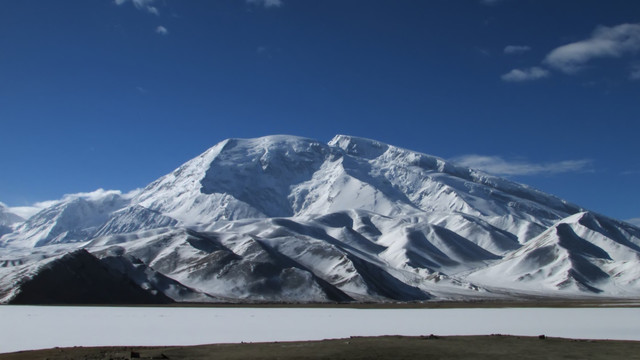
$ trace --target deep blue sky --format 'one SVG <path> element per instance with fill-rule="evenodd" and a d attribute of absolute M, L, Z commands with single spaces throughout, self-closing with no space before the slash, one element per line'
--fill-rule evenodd
<path fill-rule="evenodd" d="M 100 188 L 127 190 L 142 187 L 225 138 L 291 134 L 327 141 L 338 133 L 367 137 L 486 169 L 622 220 L 640 217 L 640 2 L 625 0 L 457 0 L 191 0 L 22 0 L 2 2 L 0 23 L 0 201 L 15 207 Z"/>

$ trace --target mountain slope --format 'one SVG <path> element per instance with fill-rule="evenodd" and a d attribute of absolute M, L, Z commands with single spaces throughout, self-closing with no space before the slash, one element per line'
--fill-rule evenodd
<path fill-rule="evenodd" d="M 0 237 L 6 234 L 13 232 L 15 225 L 24 221 L 24 219 L 18 215 L 13 213 L 8 207 L 1 203 L 0 204 Z"/>
<path fill-rule="evenodd" d="M 486 268 L 477 271 L 467 278 L 481 283 L 524 289 L 540 290 L 547 289 L 571 289 L 599 294 L 606 290 L 610 294 L 622 293 L 638 284 L 640 276 L 640 232 L 636 229 L 611 219 L 588 212 L 582 212 L 563 219 L 518 250 L 507 255 L 504 259 Z"/>
<path fill-rule="evenodd" d="M 24 221 L 24 219 L 18 215 L 13 213 L 7 206 L 1 203 L 0 204 L 0 225 L 9 226 L 13 225 L 14 224 L 19 223 Z"/>
<path fill-rule="evenodd" d="M 24 280 L 20 283 L 18 292 L 9 300 L 9 304 L 64 304 L 69 303 L 92 304 L 133 304 L 168 303 L 173 302 L 162 293 L 147 292 L 128 279 L 104 266 L 98 259 L 84 250 L 77 250 L 49 263 L 41 268 L 30 278 Z"/>
<path fill-rule="evenodd" d="M 230 139 L 224 141 L 143 189 L 132 203 L 174 219 L 185 225 L 203 225 L 212 221 L 254 218 L 302 216 L 331 213 L 356 208 L 390 216 L 402 214 L 441 211 L 448 213 L 455 212 L 476 216 L 503 230 L 516 233 L 521 242 L 539 233 L 556 220 L 583 209 L 530 188 L 472 170 L 455 166 L 441 159 L 365 139 L 338 135 L 327 145 L 308 139 L 286 136 L 271 136 L 257 139 Z M 507 216 L 512 218 L 505 224 L 502 220 Z"/>
<path fill-rule="evenodd" d="M 109 191 L 99 190 L 93 193 L 67 197 L 31 217 L 17 227 L 14 233 L 0 238 L 0 244 L 8 245 L 13 243 L 17 246 L 38 247 L 58 243 L 82 242 L 94 236 L 96 232 L 109 218 L 112 212 L 120 209 L 129 204 L 129 199 L 118 191 Z"/>

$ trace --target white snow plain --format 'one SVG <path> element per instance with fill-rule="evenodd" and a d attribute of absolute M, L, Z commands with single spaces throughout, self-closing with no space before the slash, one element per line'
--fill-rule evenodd
<path fill-rule="evenodd" d="M 214 308 L 146 307 L 0 306 L 0 353 L 47 348 L 79 346 L 170 345 L 195 345 L 199 344 L 315 340 L 356 336 L 399 335 L 413 336 L 434 334 L 441 335 L 477 335 L 500 334 L 528 336 L 545 335 L 555 337 L 592 339 L 640 340 L 640 308 L 543 308 L 439 309 L 353 309 L 331 308 Z"/>

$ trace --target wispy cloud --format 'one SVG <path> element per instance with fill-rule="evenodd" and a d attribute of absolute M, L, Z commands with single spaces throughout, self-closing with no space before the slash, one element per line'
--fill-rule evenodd
<path fill-rule="evenodd" d="M 480 47 L 476 47 L 475 50 L 480 54 L 486 57 L 491 57 L 491 52 L 485 48 Z"/>
<path fill-rule="evenodd" d="M 632 218 L 625 221 L 635 226 L 640 227 L 640 218 Z"/>
<path fill-rule="evenodd" d="M 498 4 L 498 3 L 504 1 L 502 0 L 480 0 L 480 3 L 484 5 L 492 6 Z"/>
<path fill-rule="evenodd" d="M 57 200 L 52 200 L 50 201 L 46 201 L 38 202 L 29 206 L 23 206 L 11 207 L 9 208 L 12 213 L 16 214 L 24 219 L 27 219 L 44 209 L 57 204 L 61 201 Z"/>
<path fill-rule="evenodd" d="M 27 219 L 41 211 L 45 207 L 27 206 L 22 206 L 18 207 L 11 207 L 10 210 L 13 213 L 19 216 L 24 219 Z"/>
<path fill-rule="evenodd" d="M 631 71 L 629 77 L 632 80 L 640 80 L 640 64 L 636 64 L 631 67 Z"/>
<path fill-rule="evenodd" d="M 507 160 L 498 156 L 472 155 L 464 155 L 450 160 L 459 165 L 476 169 L 492 174 L 501 176 L 532 175 L 539 175 L 544 174 L 549 175 L 562 173 L 587 171 L 592 164 L 592 160 L 568 160 L 556 162 L 544 163 L 535 163 L 519 160 Z"/>
<path fill-rule="evenodd" d="M 159 10 L 152 4 L 157 0 L 114 0 L 115 4 L 119 6 L 124 4 L 128 2 L 131 2 L 137 9 L 146 11 L 147 12 L 155 15 L 159 15 Z"/>
<path fill-rule="evenodd" d="M 504 81 L 520 82 L 539 79 L 550 75 L 549 69 L 556 70 L 566 74 L 573 75 L 586 68 L 592 60 L 600 58 L 620 58 L 626 55 L 632 55 L 640 52 L 640 24 L 622 24 L 610 27 L 598 25 L 589 38 L 560 46 L 549 52 L 542 61 L 542 65 L 531 67 L 527 69 L 515 69 L 501 76 Z M 504 48 L 504 54 L 513 54 L 531 50 L 528 46 L 511 45 Z M 640 65 L 631 65 L 629 76 L 629 80 L 640 80 Z"/>
<path fill-rule="evenodd" d="M 543 62 L 547 65 L 553 68 L 568 74 L 573 74 L 583 69 L 589 61 L 598 58 L 618 58 L 624 55 L 636 52 L 640 50 L 640 24 L 623 24 L 611 27 L 600 26 L 595 29 L 589 38 L 561 46 L 551 51 L 546 57 Z"/>
<path fill-rule="evenodd" d="M 504 54 L 510 54 L 508 55 L 515 54 L 521 54 L 530 51 L 532 48 L 530 46 L 522 45 L 508 45 L 503 49 Z"/>
<path fill-rule="evenodd" d="M 101 188 L 91 192 L 84 192 L 69 194 L 64 195 L 62 201 L 68 201 L 77 199 L 82 198 L 88 200 L 99 200 L 109 196 L 115 196 L 113 195 L 122 196 L 127 196 L 127 194 L 123 194 L 120 190 L 105 190 Z"/>
<path fill-rule="evenodd" d="M 530 67 L 532 68 L 520 69 L 514 69 L 507 73 L 502 75 L 501 78 L 503 81 L 510 82 L 520 82 L 536 80 L 544 78 L 549 76 L 551 74 L 548 70 L 538 67 Z"/>
<path fill-rule="evenodd" d="M 141 189 L 135 189 L 127 193 L 123 193 L 118 190 L 110 190 L 98 189 L 92 192 L 84 192 L 72 194 L 65 194 L 61 200 L 52 200 L 37 202 L 29 206 L 25 206 L 9 207 L 10 211 L 20 216 L 25 219 L 27 219 L 41 211 L 52 206 L 54 206 L 63 202 L 71 201 L 80 198 L 96 201 L 111 196 L 121 196 L 127 199 L 131 199 L 140 193 Z"/>
<path fill-rule="evenodd" d="M 266 8 L 275 7 L 280 7 L 284 4 L 282 0 L 246 0 L 247 3 L 253 4 L 266 7 Z"/>
<path fill-rule="evenodd" d="M 155 30 L 156 33 L 162 35 L 168 35 L 169 33 L 168 29 L 166 27 L 162 26 L 158 26 Z"/>
<path fill-rule="evenodd" d="M 145 8 L 148 12 L 157 16 L 160 16 L 159 11 L 156 7 L 150 6 L 149 6 Z"/>

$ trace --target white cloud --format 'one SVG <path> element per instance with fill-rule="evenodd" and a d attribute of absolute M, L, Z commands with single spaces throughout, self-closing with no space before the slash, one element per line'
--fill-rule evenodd
<path fill-rule="evenodd" d="M 612 27 L 600 26 L 595 29 L 590 38 L 561 46 L 551 51 L 544 60 L 544 63 L 551 67 L 566 73 L 572 74 L 584 68 L 589 61 L 598 58 L 618 58 L 630 53 L 634 53 L 640 51 L 640 24 L 622 24 Z"/>
<path fill-rule="evenodd" d="M 160 16 L 159 11 L 156 7 L 152 6 L 149 6 L 145 8 L 148 12 L 157 16 Z"/>
<path fill-rule="evenodd" d="M 484 5 L 492 6 L 497 4 L 498 3 L 502 1 L 503 0 L 480 0 L 480 3 Z"/>
<path fill-rule="evenodd" d="M 43 209 L 43 208 L 32 206 L 22 206 L 20 207 L 10 207 L 9 210 L 13 213 L 19 216 L 24 219 L 27 219 L 36 214 Z"/>
<path fill-rule="evenodd" d="M 80 198 L 96 201 L 112 195 L 120 196 L 127 199 L 131 199 L 141 192 L 142 189 L 136 189 L 124 194 L 118 190 L 110 190 L 98 189 L 92 192 L 84 192 L 72 194 L 66 194 L 59 200 L 51 200 L 38 202 L 28 206 L 9 207 L 10 211 L 20 216 L 25 219 L 27 219 L 45 209 L 63 202 L 71 201 Z"/>
<path fill-rule="evenodd" d="M 155 30 L 156 33 L 162 35 L 168 35 L 169 31 L 163 26 L 158 26 Z"/>
<path fill-rule="evenodd" d="M 532 48 L 530 46 L 522 45 L 509 45 L 504 48 L 503 52 L 506 54 L 521 54 L 525 52 L 530 51 Z"/>
<path fill-rule="evenodd" d="M 29 206 L 23 206 L 11 207 L 9 208 L 12 213 L 16 214 L 24 219 L 27 219 L 36 214 L 42 210 L 51 206 L 53 206 L 61 202 L 61 200 L 52 200 L 46 201 L 38 202 Z"/>
<path fill-rule="evenodd" d="M 625 221 L 635 226 L 640 227 L 640 218 L 632 218 Z"/>
<path fill-rule="evenodd" d="M 280 7 L 284 4 L 282 0 L 246 0 L 247 3 L 254 4 L 266 7 L 266 8 L 273 7 Z"/>
<path fill-rule="evenodd" d="M 119 6 L 131 1 L 136 8 L 140 10 L 143 10 L 155 15 L 159 15 L 159 11 L 157 8 L 152 5 L 156 0 L 114 0 L 115 4 Z"/>
<path fill-rule="evenodd" d="M 630 79 L 633 80 L 640 80 L 640 64 L 635 64 L 637 65 L 632 66 L 631 72 L 629 76 Z"/>
<path fill-rule="evenodd" d="M 481 54 L 486 57 L 490 57 L 491 56 L 491 52 L 488 50 L 484 48 L 476 47 L 476 50 Z"/>
<path fill-rule="evenodd" d="M 151 6 L 151 4 L 156 0 L 131 0 L 136 7 L 140 9 L 142 9 Z"/>
<path fill-rule="evenodd" d="M 502 75 L 501 78 L 503 81 L 512 82 L 520 82 L 527 81 L 536 80 L 547 77 L 550 75 L 549 71 L 539 67 L 533 67 L 525 69 L 514 69 L 507 73 Z"/>
<path fill-rule="evenodd" d="M 476 169 L 492 174 L 503 176 L 553 174 L 572 172 L 587 171 L 592 162 L 589 160 L 568 160 L 564 161 L 538 164 L 524 161 L 518 161 L 506 160 L 498 156 L 470 155 L 464 155 L 451 160 L 459 165 Z"/>
<path fill-rule="evenodd" d="M 105 190 L 100 188 L 92 192 L 83 192 L 71 194 L 64 194 L 62 201 L 68 201 L 76 199 L 81 198 L 88 200 L 99 200 L 108 196 L 116 195 L 121 196 L 122 192 L 119 190 Z"/>

